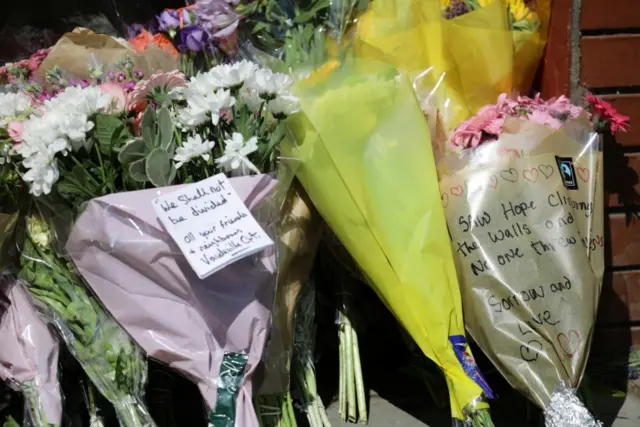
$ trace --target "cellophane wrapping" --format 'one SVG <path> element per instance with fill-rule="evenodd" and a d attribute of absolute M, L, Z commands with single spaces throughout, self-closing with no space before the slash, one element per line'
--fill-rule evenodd
<path fill-rule="evenodd" d="M 276 249 L 272 248 L 242 259 L 218 271 L 204 280 L 199 279 L 170 235 L 160 223 L 152 206 L 152 200 L 161 195 L 178 191 L 186 186 L 173 186 L 164 188 L 118 193 L 91 200 L 76 222 L 66 245 L 66 249 L 86 281 L 106 307 L 149 356 L 166 364 L 187 376 L 197 384 L 210 411 L 209 424 L 214 427 L 257 427 L 258 423 L 252 403 L 253 377 L 261 359 L 267 338 L 276 283 L 277 264 Z M 230 183 L 261 225 L 276 242 L 277 199 L 276 180 L 266 175 L 229 178 Z"/>
<path fill-rule="evenodd" d="M 41 320 L 26 290 L 13 274 L 6 272 L 0 278 L 0 379 L 15 387 L 23 394 L 25 402 L 25 416 L 23 425 L 37 427 L 60 426 L 62 417 L 62 400 L 58 374 L 59 342 L 47 325 Z"/>
<path fill-rule="evenodd" d="M 142 427 L 155 425 L 144 403 L 143 399 L 147 377 L 147 363 L 144 354 L 124 330 L 104 308 L 87 287 L 64 251 L 58 249 L 55 229 L 44 220 L 39 211 L 34 209 L 26 216 L 26 231 L 20 254 L 20 278 L 38 306 L 43 319 L 52 324 L 89 378 L 103 396 L 112 403 L 122 427 Z"/>
<path fill-rule="evenodd" d="M 487 409 L 483 394 L 491 394 L 474 362 L 465 340 L 461 302 L 453 257 L 440 198 L 428 127 L 410 82 L 389 64 L 348 57 L 342 64 L 330 63 L 299 85 L 296 95 L 300 98 L 302 113 L 290 119 L 296 144 L 282 146 L 284 155 L 301 160 L 296 174 L 321 215 L 357 263 L 379 296 L 428 357 L 435 361 L 444 372 L 450 390 L 452 415 L 461 420 L 477 409 Z"/>
<path fill-rule="evenodd" d="M 480 8 L 450 20 L 445 18 L 442 13 L 441 0 L 378 0 L 373 2 L 369 8 L 359 19 L 355 39 L 367 44 L 363 54 L 373 58 L 383 58 L 411 76 L 414 87 L 424 109 L 434 115 L 438 114 L 447 133 L 483 106 L 492 102 L 502 93 L 515 91 L 524 94 L 529 92 L 546 43 L 549 17 L 549 0 L 539 0 L 537 6 L 540 25 L 536 31 L 514 31 L 510 29 L 507 12 L 503 1 L 488 2 Z"/>
<path fill-rule="evenodd" d="M 452 153 L 444 155 L 439 165 L 441 195 L 457 261 L 467 330 L 511 385 L 542 408 L 548 405 L 554 392 L 563 384 L 573 390 L 579 386 L 586 364 L 595 323 L 604 270 L 603 171 L 600 139 L 586 119 L 568 121 L 561 130 L 518 119 L 509 118 L 498 140 L 465 151 L 461 154 Z"/>

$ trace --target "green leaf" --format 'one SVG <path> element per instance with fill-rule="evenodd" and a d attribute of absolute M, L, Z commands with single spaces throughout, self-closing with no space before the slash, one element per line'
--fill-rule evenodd
<path fill-rule="evenodd" d="M 7 416 L 7 417 L 3 425 L 3 427 L 20 427 L 20 426 L 15 420 L 12 416 Z"/>
<path fill-rule="evenodd" d="M 98 142 L 98 146 L 103 153 L 107 153 L 110 151 L 113 139 L 118 130 L 124 127 L 121 119 L 116 116 L 103 114 L 98 114 L 95 118 L 95 126 L 93 134 L 94 139 Z"/>
<path fill-rule="evenodd" d="M 160 147 L 167 151 L 173 141 L 174 135 L 174 129 L 173 124 L 168 108 L 162 107 L 158 112 L 158 138 Z"/>
<path fill-rule="evenodd" d="M 118 155 L 118 160 L 122 163 L 126 165 L 141 159 L 145 157 L 147 152 L 147 147 L 144 141 L 140 139 L 134 139 L 127 144 L 123 147 Z"/>
<path fill-rule="evenodd" d="M 157 131 L 157 120 L 155 110 L 149 105 L 146 110 L 143 116 L 141 123 L 141 133 L 144 141 L 149 151 L 153 150 L 155 148 Z"/>
<path fill-rule="evenodd" d="M 141 183 L 148 182 L 149 180 L 146 173 L 146 158 L 142 158 L 133 162 L 129 165 L 129 172 L 132 178 L 136 181 Z"/>
<path fill-rule="evenodd" d="M 164 187 L 170 185 L 173 178 L 175 178 L 175 172 L 171 171 L 176 167 L 171 163 L 171 158 L 167 152 L 161 148 L 157 148 L 148 155 L 146 159 L 146 173 L 151 183 L 157 187 Z"/>

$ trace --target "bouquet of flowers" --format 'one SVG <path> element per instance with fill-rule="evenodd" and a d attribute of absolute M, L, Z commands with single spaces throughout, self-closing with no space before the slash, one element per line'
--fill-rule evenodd
<path fill-rule="evenodd" d="M 618 114 L 607 104 L 588 94 L 590 106 L 585 109 L 573 105 L 564 97 L 545 101 L 538 97 L 510 99 L 504 94 L 495 105 L 486 106 L 456 129 L 451 139 L 452 147 L 443 154 L 439 162 L 441 197 L 446 214 L 461 277 L 461 288 L 467 330 L 513 387 L 544 409 L 547 426 L 598 426 L 575 395 L 584 371 L 594 328 L 604 269 L 604 245 L 602 155 L 597 131 L 615 132 L 627 127 L 628 118 Z"/>
<path fill-rule="evenodd" d="M 296 144 L 284 145 L 286 156 L 301 159 L 297 175 L 318 210 L 353 258 L 385 304 L 418 344 L 425 355 L 435 361 L 443 371 L 449 385 L 452 415 L 459 420 L 470 420 L 474 426 L 492 426 L 484 396 L 493 395 L 476 366 L 465 339 L 461 303 L 454 263 L 439 194 L 431 147 L 423 142 L 429 140 L 429 130 L 410 83 L 390 65 L 356 58 L 347 58 L 338 68 L 330 63 L 296 87 L 303 112 L 290 119 Z"/>
<path fill-rule="evenodd" d="M 121 395 L 139 396 L 144 377 L 142 353 L 126 334 L 109 329 L 110 322 L 100 305 L 89 296 L 73 266 L 52 250 L 54 241 L 62 245 L 98 298 L 149 355 L 174 367 L 198 383 L 211 413 L 211 425 L 257 425 L 251 402 L 251 377 L 259 362 L 266 341 L 277 269 L 273 252 L 266 251 L 201 281 L 187 265 L 152 209 L 152 199 L 184 187 L 154 189 L 175 184 L 187 184 L 215 178 L 222 171 L 234 178 L 214 185 L 237 193 L 267 230 L 272 230 L 279 201 L 273 190 L 277 181 L 259 173 L 276 171 L 279 141 L 284 137 L 283 119 L 297 110 L 297 99 L 287 91 L 293 79 L 245 62 L 219 66 L 188 80 L 178 71 L 156 73 L 138 82 L 129 93 L 120 85 L 66 87 L 47 100 L 24 124 L 21 143 L 15 147 L 17 166 L 50 227 L 35 215 L 28 217 L 28 237 L 22 254 L 23 272 L 31 291 L 51 308 L 65 337 L 69 337 L 76 355 L 100 390 L 123 412 L 124 425 L 152 424 L 144 417 L 134 399 L 122 402 Z M 219 236 L 202 247 L 226 251 L 242 235 Z M 115 378 L 116 390 L 104 383 L 105 378 Z M 112 364 L 96 364 L 105 355 Z M 224 227 L 244 218 L 230 218 Z"/>
<path fill-rule="evenodd" d="M 157 16 L 155 21 L 145 27 L 139 24 L 135 24 L 130 27 L 131 36 L 129 42 L 137 52 L 144 52 L 150 45 L 156 45 L 178 57 L 180 62 L 179 69 L 188 76 L 192 76 L 199 70 L 208 70 L 217 63 L 225 56 L 232 53 L 236 50 L 238 42 L 238 26 L 241 15 L 233 9 L 237 2 L 228 2 L 224 0 L 199 0 L 192 5 L 177 9 L 165 9 Z"/>
<path fill-rule="evenodd" d="M 33 427 L 61 426 L 62 410 L 62 402 L 58 377 L 58 341 L 39 317 L 29 299 L 28 294 L 21 284 L 9 275 L 3 275 L 0 279 L 0 343 L 0 378 L 19 389 L 25 397 L 25 418 Z"/>
<path fill-rule="evenodd" d="M 441 0 L 383 0 L 374 2 L 358 23 L 357 38 L 367 46 L 367 54 L 391 62 L 412 77 L 414 86 L 424 109 L 431 115 L 439 117 L 447 134 L 481 107 L 495 100 L 500 93 L 516 91 L 528 94 L 544 48 L 549 17 L 549 0 L 536 1 L 535 14 L 522 12 L 519 1 L 506 2 L 507 8 L 502 0 L 473 1 L 457 0 L 441 3 Z"/>

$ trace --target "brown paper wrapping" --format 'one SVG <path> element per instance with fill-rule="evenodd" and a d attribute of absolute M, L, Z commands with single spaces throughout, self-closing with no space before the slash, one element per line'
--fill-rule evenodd
<path fill-rule="evenodd" d="M 109 35 L 97 34 L 88 29 L 78 27 L 71 32 L 64 34 L 54 46 L 36 73 L 36 77 L 44 82 L 48 71 L 56 65 L 75 79 L 89 79 L 89 66 L 93 64 L 101 64 L 110 65 L 127 56 L 132 58 L 136 70 L 144 71 L 147 76 L 158 70 L 171 71 L 177 69 L 177 60 L 169 54 L 151 45 L 141 56 L 137 53 Z"/>
<path fill-rule="evenodd" d="M 550 395 L 562 381 L 575 388 L 579 385 L 587 361 L 604 271 L 602 155 L 598 150 L 597 137 L 580 124 L 563 131 L 556 131 L 528 122 L 517 120 L 507 124 L 507 131 L 498 142 L 491 143 L 448 171 L 441 179 L 440 185 L 460 278 L 466 327 L 474 339 L 512 386 L 541 407 L 549 403 Z M 572 158 L 578 189 L 566 188 L 555 156 Z"/>
<path fill-rule="evenodd" d="M 293 326 L 295 307 L 301 288 L 307 282 L 314 261 L 320 238 L 322 221 L 308 196 L 298 181 L 294 180 L 287 194 L 283 208 L 283 214 L 280 219 L 279 260 L 279 270 L 270 337 L 263 360 L 265 366 L 264 377 L 258 388 L 258 395 L 266 395 L 282 393 L 289 389 L 290 360 L 293 348 Z"/>

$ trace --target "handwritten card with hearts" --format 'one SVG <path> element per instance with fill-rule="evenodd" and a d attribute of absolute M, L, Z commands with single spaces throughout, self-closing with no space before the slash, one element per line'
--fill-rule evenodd
<path fill-rule="evenodd" d="M 458 268 L 467 328 L 484 351 L 512 384 L 517 385 L 534 399 L 550 395 L 561 380 L 573 383 L 581 375 L 588 352 L 587 344 L 594 326 L 597 298 L 602 281 L 604 240 L 603 233 L 601 155 L 573 158 L 577 189 L 571 189 L 566 186 L 554 153 L 531 154 L 514 151 L 495 163 L 474 165 L 441 179 L 441 193 Z"/>

